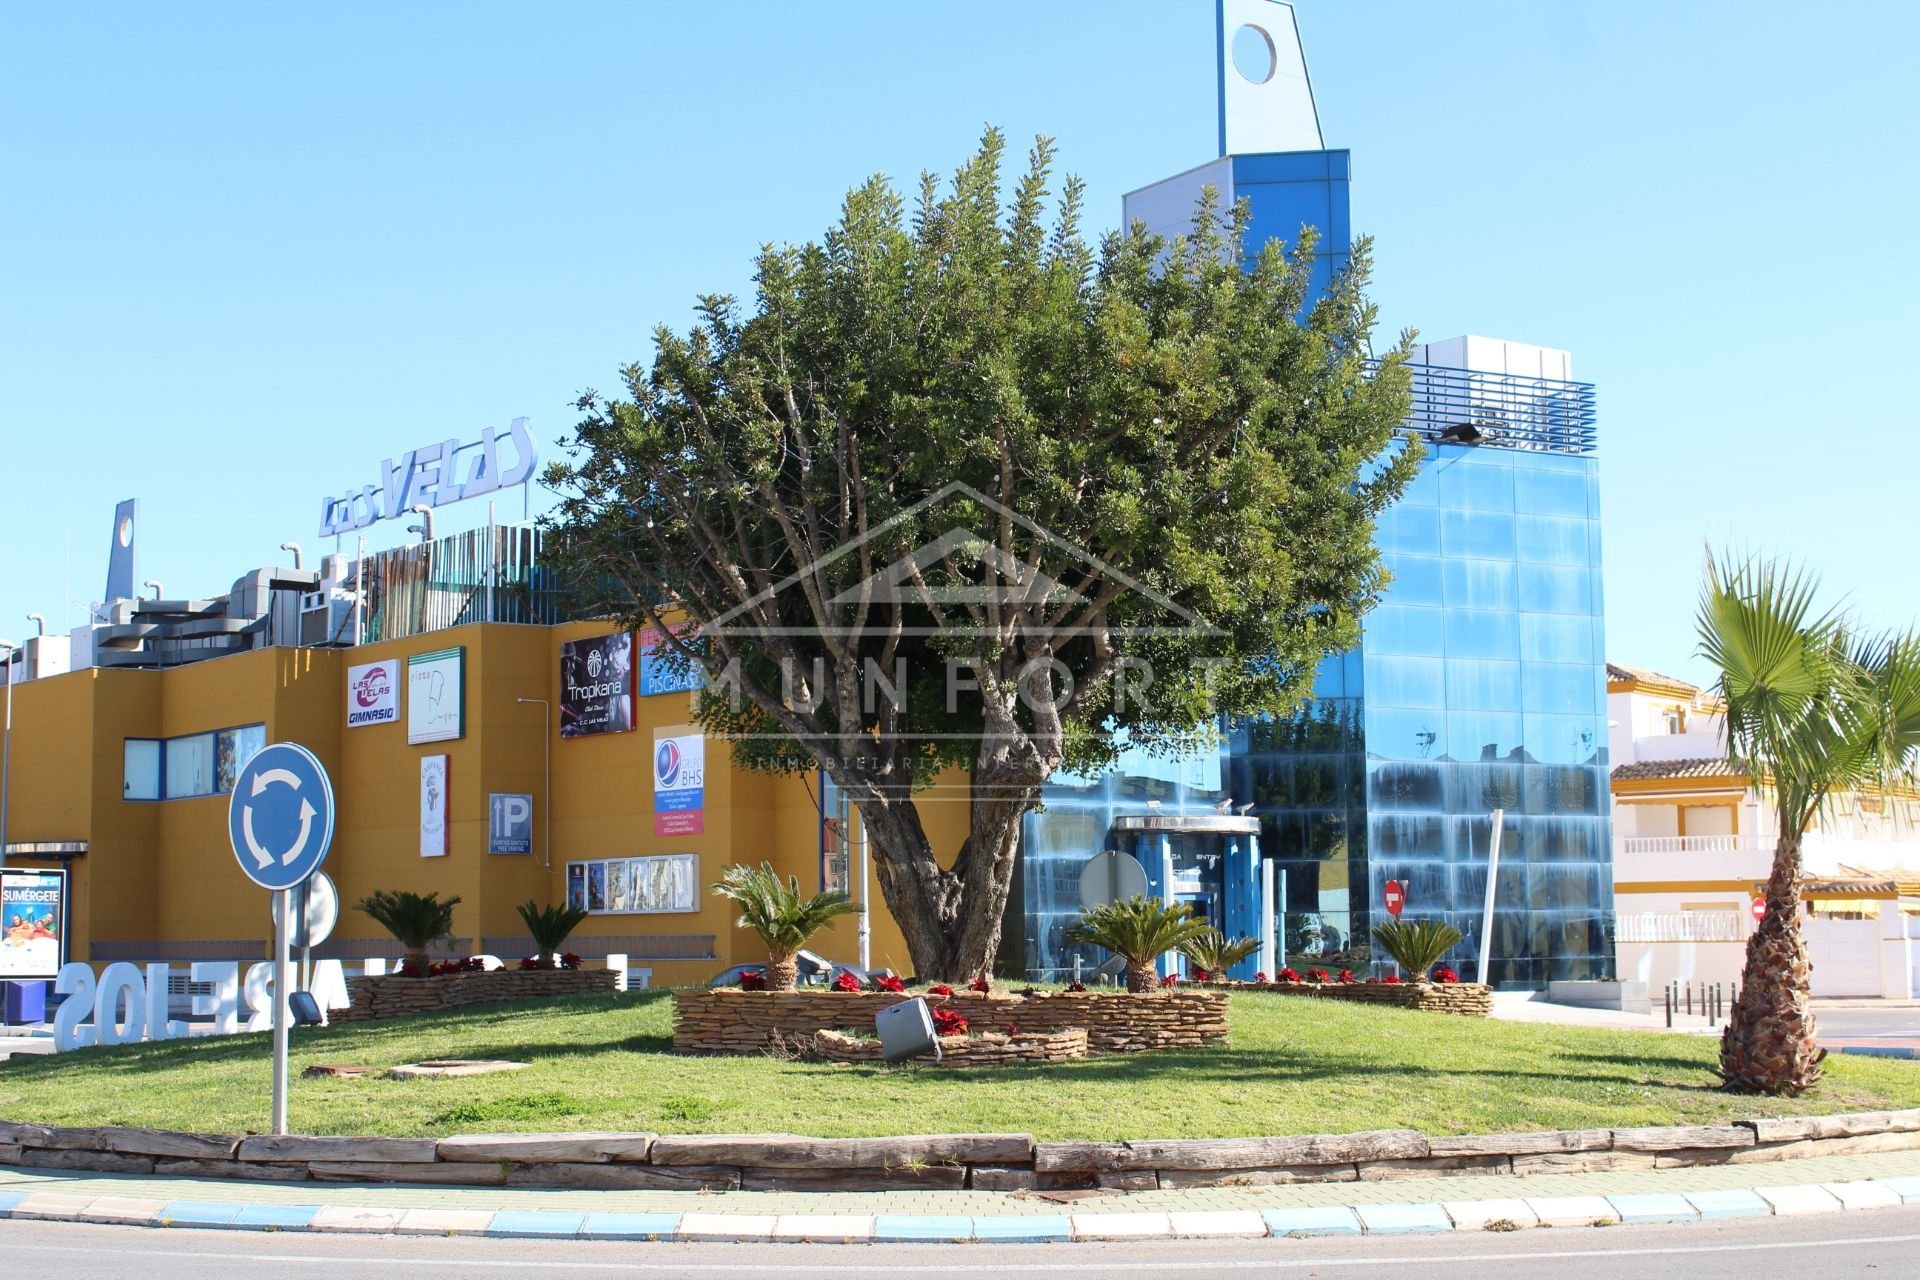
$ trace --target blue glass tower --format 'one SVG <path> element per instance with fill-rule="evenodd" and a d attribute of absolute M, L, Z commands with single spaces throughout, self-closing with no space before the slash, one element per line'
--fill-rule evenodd
<path fill-rule="evenodd" d="M 1421 349 L 1407 434 L 1425 441 L 1429 458 L 1405 497 L 1381 519 L 1376 541 L 1393 581 L 1355 651 L 1322 664 L 1311 705 L 1296 717 L 1228 725 L 1219 753 L 1181 762 L 1130 754 L 1100 777 L 1056 776 L 1025 828 L 1006 959 L 1035 978 L 1056 978 L 1104 956 L 1063 942 L 1081 908 L 1079 872 L 1093 853 L 1115 847 L 1138 858 L 1153 893 L 1184 900 L 1230 933 L 1272 937 L 1276 949 L 1240 967 L 1378 968 L 1369 943 L 1389 879 L 1406 886 L 1406 918 L 1447 918 L 1466 936 L 1448 963 L 1475 981 L 1495 810 L 1504 814 L 1488 978 L 1510 988 L 1611 973 L 1613 958 L 1599 519 L 1592 387 L 1573 382 L 1566 352 L 1469 336 Z M 1244 251 L 1316 227 L 1315 291 L 1344 264 L 1350 239 L 1348 152 L 1325 149 L 1290 7 L 1273 0 L 1220 0 L 1221 157 L 1126 196 L 1125 220 L 1168 238 L 1186 233 L 1204 186 L 1213 187 L 1223 207 L 1244 198 L 1253 217 Z"/>

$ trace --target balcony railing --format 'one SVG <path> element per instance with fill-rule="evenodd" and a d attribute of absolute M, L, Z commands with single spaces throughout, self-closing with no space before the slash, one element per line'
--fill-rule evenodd
<path fill-rule="evenodd" d="M 1616 939 L 1624 943 L 1709 942 L 1740 942 L 1746 938 L 1749 926 L 1740 912 L 1731 910 L 1722 912 L 1647 912 L 1616 915 Z"/>
<path fill-rule="evenodd" d="M 1628 854 L 1698 854 L 1772 851 L 1776 837 L 1748 835 L 1712 835 L 1708 836 L 1690 836 L 1623 838 L 1619 841 L 1621 852 Z"/>
<path fill-rule="evenodd" d="M 1583 454 L 1595 451 L 1597 434 L 1594 384 L 1410 363 L 1413 401 L 1403 429 L 1430 441 L 1486 444 L 1515 449 Z"/>

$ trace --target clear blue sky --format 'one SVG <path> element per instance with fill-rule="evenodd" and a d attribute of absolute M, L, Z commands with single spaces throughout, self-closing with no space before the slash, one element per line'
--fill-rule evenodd
<path fill-rule="evenodd" d="M 0 10 L 0 431 L 4 431 L 0 635 L 19 637 L 36 608 L 68 627 L 102 590 L 112 504 L 142 499 L 141 571 L 176 595 L 217 593 L 291 537 L 314 549 L 320 498 L 373 480 L 382 456 L 524 414 L 547 442 L 571 422 L 570 400 L 645 352 L 655 322 L 686 323 L 696 292 L 740 289 L 759 242 L 817 236 L 862 176 L 950 169 L 993 121 L 1016 139 L 1052 133 L 1101 224 L 1117 223 L 1121 193 L 1211 158 L 1215 151 L 1212 0 L 972 0 L 967 4 L 529 3 L 10 5 Z M 1354 152 L 1354 225 L 1378 238 L 1377 292 L 1388 332 L 1406 324 L 1435 339 L 1469 331 L 1568 348 L 1601 397 L 1610 657 L 1696 676 L 1690 615 L 1705 540 L 1804 555 L 1877 621 L 1904 622 L 1913 612 L 1915 412 L 1907 351 L 1920 293 L 1911 54 L 1920 44 L 1920 5 L 1302 0 L 1297 8 L 1328 144 Z M 485 503 L 442 510 L 443 530 L 485 518 Z"/>

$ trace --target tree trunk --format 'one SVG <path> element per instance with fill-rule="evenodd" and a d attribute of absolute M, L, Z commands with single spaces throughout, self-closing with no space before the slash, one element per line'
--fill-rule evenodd
<path fill-rule="evenodd" d="M 1810 965 L 1801 931 L 1799 913 L 1801 890 L 1801 832 L 1782 830 L 1766 890 L 1766 913 L 1748 942 L 1740 989 L 1722 1038 L 1720 1068 L 1725 1088 L 1734 1092 L 1797 1096 L 1820 1080 L 1825 1051 L 1817 1047 L 1815 1021 L 1810 1008 Z"/>
<path fill-rule="evenodd" d="M 763 971 L 769 991 L 792 991 L 796 989 L 798 967 L 796 956 L 791 953 L 782 954 L 770 953 L 768 961 Z"/>
<path fill-rule="evenodd" d="M 1152 991 L 1157 985 L 1159 981 L 1154 960 L 1143 961 L 1128 960 L 1126 967 L 1127 988 L 1129 992 L 1139 993 Z"/>
<path fill-rule="evenodd" d="M 404 950 L 402 963 L 419 976 L 424 977 L 428 976 L 429 970 L 429 962 L 427 949 L 423 948 L 416 949 L 409 948 Z"/>

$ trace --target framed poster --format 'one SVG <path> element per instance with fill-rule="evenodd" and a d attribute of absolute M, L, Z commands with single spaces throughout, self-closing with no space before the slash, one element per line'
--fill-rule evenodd
<path fill-rule="evenodd" d="M 455 648 L 412 656 L 408 659 L 407 724 L 409 744 L 418 744 L 460 739 L 464 732 L 464 648 Z"/>
<path fill-rule="evenodd" d="M 10 867 L 0 873 L 0 980 L 54 979 L 67 960 L 68 879 L 65 869 L 45 870 Z"/>
<path fill-rule="evenodd" d="M 422 857 L 442 857 L 448 854 L 448 758 L 445 754 L 421 757 L 420 780 L 420 853 Z"/>
<path fill-rule="evenodd" d="M 704 734 L 677 727 L 656 730 L 653 757 L 654 789 L 654 832 L 656 836 L 698 834 L 704 833 Z"/>
<path fill-rule="evenodd" d="M 569 738 L 630 731 L 634 728 L 634 636 L 624 632 L 563 643 L 561 650 L 560 738 Z"/>
<path fill-rule="evenodd" d="M 399 687 L 397 665 L 390 661 L 348 667 L 347 680 L 347 724 L 348 728 L 395 722 L 398 717 Z"/>
<path fill-rule="evenodd" d="M 684 664 L 688 669 L 680 670 L 685 660 L 673 653 L 659 628 L 647 628 L 639 636 L 640 664 L 639 692 L 643 697 L 697 690 L 704 684 L 702 671 L 692 664 Z M 690 627 L 675 627 L 674 635 L 684 640 L 694 629 Z"/>
<path fill-rule="evenodd" d="M 661 856 L 610 859 L 568 863 L 567 876 L 569 904 L 583 906 L 594 914 L 643 914 L 693 912 L 697 910 L 697 854 L 677 854 Z M 582 885 L 578 901 L 575 895 L 575 885 Z"/>

